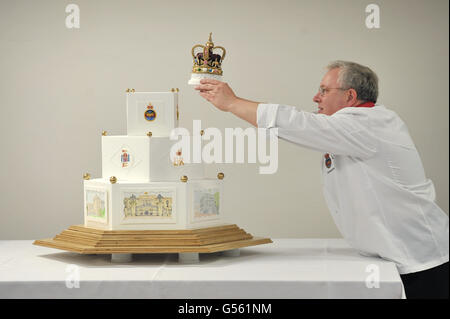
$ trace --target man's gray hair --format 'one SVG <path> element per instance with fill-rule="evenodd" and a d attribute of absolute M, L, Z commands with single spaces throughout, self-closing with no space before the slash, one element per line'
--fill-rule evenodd
<path fill-rule="evenodd" d="M 339 68 L 338 84 L 343 88 L 352 88 L 356 91 L 358 100 L 366 102 L 372 102 L 376 103 L 378 95 L 378 76 L 370 68 L 353 62 L 337 60 L 330 63 L 327 67 L 328 70 Z"/>

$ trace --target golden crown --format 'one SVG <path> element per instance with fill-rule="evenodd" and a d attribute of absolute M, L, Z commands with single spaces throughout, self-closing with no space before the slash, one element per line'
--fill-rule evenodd
<path fill-rule="evenodd" d="M 197 44 L 193 47 L 191 51 L 194 62 L 192 73 L 222 75 L 223 73 L 221 68 L 221 64 L 225 57 L 226 51 L 224 47 L 218 46 L 214 46 L 214 43 L 212 41 L 212 33 L 210 33 L 208 42 L 204 45 Z M 222 54 L 216 54 L 212 52 L 216 49 L 222 50 Z M 203 51 L 195 53 L 195 48 L 202 48 Z"/>

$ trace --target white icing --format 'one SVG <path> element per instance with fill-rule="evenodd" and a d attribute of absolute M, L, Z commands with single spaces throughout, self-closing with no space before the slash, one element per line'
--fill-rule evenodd
<path fill-rule="evenodd" d="M 209 74 L 197 73 L 193 73 L 191 74 L 191 78 L 188 82 L 189 85 L 199 85 L 201 79 L 213 79 L 221 81 L 223 81 L 223 77 L 219 75 Z"/>

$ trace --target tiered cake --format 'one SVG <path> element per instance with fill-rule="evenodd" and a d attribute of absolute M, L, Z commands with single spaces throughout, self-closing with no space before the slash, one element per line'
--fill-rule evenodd
<path fill-rule="evenodd" d="M 112 260 L 124 261 L 121 256 L 134 253 L 179 253 L 181 261 L 198 262 L 198 253 L 204 252 L 229 251 L 236 255 L 237 248 L 262 244 L 271 242 L 270 238 L 256 238 L 233 224 L 228 224 L 223 221 L 223 182 L 224 174 L 220 171 L 215 178 L 206 178 L 204 163 L 189 164 L 183 157 L 189 150 L 178 148 L 177 139 L 171 140 L 170 135 L 173 129 L 178 127 L 178 89 L 173 89 L 169 92 L 137 92 L 133 89 L 128 89 L 126 94 L 127 106 L 127 136 L 109 136 L 103 130 L 102 139 L 102 178 L 92 179 L 89 173 L 84 174 L 84 225 L 74 225 L 51 239 L 36 240 L 34 244 L 86 254 L 112 254 Z M 201 131 L 192 134 L 202 135 Z"/>
<path fill-rule="evenodd" d="M 188 164 L 183 159 L 183 154 L 188 154 L 189 150 L 175 149 L 177 140 L 171 140 L 169 136 L 174 128 L 178 127 L 178 89 L 173 89 L 172 92 L 127 92 L 127 136 L 107 136 L 105 131 L 102 137 L 102 178 L 92 179 L 88 176 L 84 177 L 85 227 L 112 230 L 150 230 L 189 229 L 214 226 L 223 224 L 221 210 L 223 174 L 218 174 L 218 178 L 210 179 L 205 178 L 204 163 Z M 174 154 L 170 156 L 171 149 Z"/>

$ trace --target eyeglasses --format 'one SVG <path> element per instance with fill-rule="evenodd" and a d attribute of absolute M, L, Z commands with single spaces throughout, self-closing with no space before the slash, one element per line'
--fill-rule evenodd
<path fill-rule="evenodd" d="M 339 88 L 329 88 L 319 87 L 319 95 L 323 97 L 327 92 L 333 89 L 343 90 L 344 91 L 349 89 Z"/>

